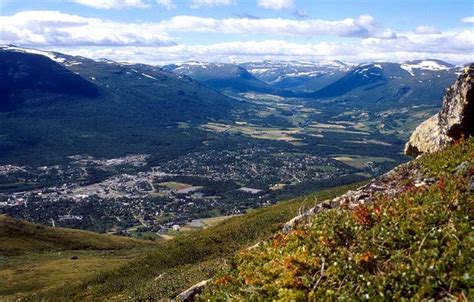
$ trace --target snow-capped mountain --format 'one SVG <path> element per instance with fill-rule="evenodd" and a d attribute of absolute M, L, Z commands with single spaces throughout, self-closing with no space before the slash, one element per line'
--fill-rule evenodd
<path fill-rule="evenodd" d="M 404 63 L 390 63 L 384 62 L 360 64 L 354 67 L 337 80 L 320 89 L 316 89 L 307 95 L 319 99 L 326 99 L 328 98 L 350 100 L 355 103 L 359 103 L 365 105 L 384 107 L 390 104 L 396 108 L 395 104 L 404 105 L 411 105 L 430 104 L 440 99 L 444 93 L 446 87 L 456 78 L 456 74 L 460 68 L 450 64 L 439 61 L 431 60 L 426 60 L 422 61 L 412 61 Z"/>
<path fill-rule="evenodd" d="M 278 93 L 275 89 L 268 84 L 258 79 L 244 68 L 235 64 L 223 63 L 189 62 L 177 65 L 175 64 L 163 66 L 162 70 L 176 74 L 189 77 L 203 83 L 208 86 L 218 90 L 224 91 L 241 92 L 254 91 L 268 93 Z"/>
<path fill-rule="evenodd" d="M 206 80 L 217 77 L 224 78 L 230 78 L 237 77 L 250 78 L 253 76 L 244 69 L 234 64 L 222 63 L 194 62 L 187 62 L 182 64 L 176 64 L 166 65 L 162 67 L 162 70 L 179 74 L 185 75 L 202 80 Z"/>
<path fill-rule="evenodd" d="M 155 108 L 157 112 L 146 111 L 154 118 L 161 115 L 163 121 L 167 119 L 182 118 L 183 112 L 188 112 L 190 117 L 194 118 L 200 114 L 202 108 L 208 108 L 201 114 L 209 117 L 209 112 L 217 111 L 220 117 L 219 107 L 226 106 L 230 107 L 235 106 L 235 102 L 193 80 L 163 71 L 159 67 L 141 64 L 118 63 L 110 60 L 94 60 L 78 56 L 72 56 L 60 53 L 19 47 L 18 46 L 0 46 L 0 111 L 6 111 L 40 104 L 36 100 L 41 96 L 45 108 L 51 102 L 55 101 L 57 106 L 62 106 L 73 99 L 77 99 L 76 103 L 85 103 L 97 101 L 97 106 L 104 106 L 104 111 L 111 110 L 115 108 L 119 111 L 130 111 L 132 106 L 136 106 L 137 110 L 141 110 L 139 105 L 143 100 L 148 108 Z M 188 110 L 182 111 L 183 108 L 195 108 Z"/>
<path fill-rule="evenodd" d="M 239 64 L 241 66 L 247 69 L 251 73 L 262 80 L 268 82 L 273 82 L 278 81 L 281 76 L 295 77 L 300 76 L 317 76 L 325 72 L 338 70 L 341 71 L 345 71 L 349 69 L 351 65 L 340 61 L 306 62 L 308 61 L 274 61 L 264 60 L 266 61 L 254 62 L 250 62 Z"/>
<path fill-rule="evenodd" d="M 454 80 L 460 67 L 438 60 L 419 60 L 400 63 L 382 62 L 370 62 L 359 64 L 352 64 L 338 61 L 320 62 L 292 61 L 271 61 L 267 61 L 243 63 L 238 65 L 233 64 L 215 63 L 191 62 L 179 65 L 170 65 L 163 67 L 164 70 L 181 75 L 185 75 L 202 82 L 212 88 L 227 92 L 244 92 L 248 91 L 306 98 L 341 98 L 348 97 L 361 100 L 380 100 L 420 103 L 426 103 L 427 99 L 437 99 L 444 91 L 444 87 Z"/>
<path fill-rule="evenodd" d="M 8 45 L 6 46 L 0 46 L 0 50 L 14 52 L 26 53 L 33 54 L 41 55 L 47 57 L 52 60 L 58 63 L 63 63 L 65 62 L 65 58 L 56 53 L 52 52 L 34 49 L 28 48 L 23 48 L 12 45 Z"/>
<path fill-rule="evenodd" d="M 339 61 L 325 61 L 319 62 L 297 61 L 268 61 L 254 62 L 241 63 L 240 66 L 244 67 L 258 79 L 270 84 L 275 87 L 284 88 L 296 87 L 312 79 L 319 78 L 318 83 L 326 78 L 339 75 L 347 71 L 351 68 L 352 64 Z"/>
<path fill-rule="evenodd" d="M 323 88 L 328 85 L 341 79 L 349 73 L 353 73 L 369 81 L 373 80 L 374 77 L 383 76 L 388 78 L 430 76 L 441 76 L 446 73 L 452 73 L 456 71 L 458 67 L 442 61 L 428 59 L 430 60 L 418 60 L 401 63 L 393 63 L 383 62 L 377 63 L 371 62 L 360 64 L 356 64 L 337 61 L 310 62 L 300 61 L 271 61 L 251 62 L 240 64 L 240 66 L 244 67 L 258 79 L 271 85 L 276 88 L 291 89 L 296 91 L 307 92 L 318 90 Z"/>

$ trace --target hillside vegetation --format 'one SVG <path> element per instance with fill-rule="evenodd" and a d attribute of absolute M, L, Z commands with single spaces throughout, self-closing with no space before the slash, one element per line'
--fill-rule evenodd
<path fill-rule="evenodd" d="M 287 234 L 280 233 L 251 250 L 244 250 L 231 260 L 228 268 L 218 274 L 207 288 L 201 299 L 226 299 L 248 301 L 263 301 L 349 300 L 411 299 L 417 301 L 427 299 L 469 301 L 474 301 L 474 233 L 473 229 L 474 211 L 473 181 L 474 169 L 474 139 L 470 138 L 438 153 L 425 155 L 402 168 L 420 172 L 430 183 L 405 183 L 406 190 L 394 199 L 388 199 L 381 195 L 376 202 L 351 209 L 332 209 L 316 215 L 307 227 L 300 227 Z"/>
<path fill-rule="evenodd" d="M 86 299 L 101 300 L 152 300 L 163 299 L 175 296 L 190 286 L 199 281 L 210 278 L 220 268 L 225 266 L 225 259 L 231 256 L 237 251 L 266 238 L 280 229 L 282 224 L 290 219 L 306 207 L 312 206 L 319 201 L 337 196 L 356 186 L 352 185 L 324 191 L 285 202 L 266 208 L 255 210 L 245 215 L 231 218 L 215 226 L 200 231 L 196 231 L 175 239 L 161 243 L 152 251 L 120 268 L 94 276 L 78 285 L 74 284 L 58 290 L 54 290 L 40 296 L 48 301 L 58 296 L 68 300 L 82 300 Z"/>
<path fill-rule="evenodd" d="M 11 301 L 23 298 L 76 283 L 98 273 L 118 268 L 156 245 L 155 243 L 110 235 L 104 235 L 83 231 L 60 228 L 54 228 L 17 220 L 0 214 L 0 301 Z"/>
<path fill-rule="evenodd" d="M 0 240 L 2 243 L 0 246 L 0 255 L 16 255 L 34 252 L 48 252 L 66 250 L 107 250 L 128 249 L 139 246 L 149 246 L 150 242 L 115 236 L 98 234 L 84 231 L 61 228 L 53 228 L 14 219 L 5 215 L 0 215 Z"/>

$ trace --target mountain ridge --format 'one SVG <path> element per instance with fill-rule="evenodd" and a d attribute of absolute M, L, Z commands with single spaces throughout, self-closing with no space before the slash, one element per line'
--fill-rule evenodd
<path fill-rule="evenodd" d="M 4 111 L 11 110 L 18 106 L 28 98 L 28 95 L 32 95 L 36 98 L 50 94 L 65 94 L 69 96 L 74 96 L 92 98 L 97 98 L 99 94 L 98 88 L 91 82 L 72 72 L 61 65 L 57 62 L 51 63 L 50 58 L 37 54 L 18 53 L 0 50 L 0 79 L 2 82 L 0 93 L 1 98 L 0 109 Z"/>
<path fill-rule="evenodd" d="M 185 150 L 189 148 L 176 140 L 165 140 L 165 136 L 190 137 L 189 130 L 168 127 L 181 122 L 200 124 L 221 119 L 232 120 L 232 112 L 245 108 L 255 108 L 252 104 L 232 99 L 193 80 L 166 73 L 155 67 L 143 65 L 125 65 L 109 61 L 103 62 L 51 52 L 4 47 L 0 51 L 0 55 L 9 57 L 8 61 L 2 60 L 2 80 L 16 85 L 2 86 L 2 93 L 10 96 L 3 106 L 5 110 L 0 120 L 2 140 L 0 144 L 0 156 L 3 161 L 12 160 L 26 162 L 36 162 L 40 159 L 63 163 L 66 156 L 83 153 L 100 156 L 104 156 L 101 151 L 116 149 L 112 153 L 122 155 L 128 153 L 151 153 L 150 149 L 156 149 L 146 142 L 155 142 L 155 146 L 166 148 Z M 209 135 L 197 130 L 191 130 L 196 134 L 187 140 L 190 145 L 195 145 Z M 53 71 L 25 86 L 20 82 L 21 78 L 32 79 L 35 74 L 49 70 Z M 64 73 L 71 79 L 66 85 L 55 79 Z M 22 71 L 11 72 L 18 62 L 22 62 Z M 83 96 L 86 91 L 88 86 L 93 93 Z M 38 87 L 43 89 L 45 93 L 38 93 Z M 59 85 L 59 89 L 51 89 Z M 76 90 L 69 88 L 78 86 Z"/>

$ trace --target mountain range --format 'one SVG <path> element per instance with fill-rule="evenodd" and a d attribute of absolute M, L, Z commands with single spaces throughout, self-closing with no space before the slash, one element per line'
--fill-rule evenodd
<path fill-rule="evenodd" d="M 248 122 L 271 126 L 291 126 L 300 116 L 308 121 L 296 125 L 307 125 L 312 118 L 324 123 L 333 120 L 354 123 L 362 121 L 377 128 L 385 134 L 394 134 L 403 138 L 412 130 L 413 124 L 404 130 L 405 120 L 415 116 L 414 124 L 422 118 L 420 108 L 432 112 L 437 109 L 445 88 L 456 76 L 460 67 L 436 60 L 413 61 L 402 63 L 382 63 L 352 64 L 340 62 L 277 62 L 267 61 L 236 64 L 206 63 L 194 62 L 177 65 L 157 66 L 113 62 L 109 60 L 95 60 L 53 52 L 9 46 L 0 47 L 0 78 L 4 84 L 1 89 L 0 118 L 0 157 L 4 160 L 39 161 L 43 158 L 59 161 L 67 155 L 86 153 L 100 156 L 121 155 L 132 152 L 157 153 L 157 158 L 166 158 L 172 149 L 179 153 L 202 146 L 202 141 L 215 141 L 215 134 L 200 131 L 198 126 L 211 122 Z M 306 117 L 308 110 L 323 111 L 319 116 Z M 278 105 L 284 98 L 293 109 L 289 110 Z M 274 110 L 269 116 L 261 117 L 262 108 Z M 179 128 L 180 123 L 186 123 L 186 129 Z M 274 101 L 261 103 L 266 98 Z"/>
<path fill-rule="evenodd" d="M 253 62 L 237 64 L 226 64 L 195 62 L 191 62 L 178 65 L 167 65 L 162 69 L 181 75 L 185 75 L 202 82 L 212 88 L 223 91 L 228 90 L 232 92 L 252 92 L 271 93 L 277 95 L 320 99 L 347 96 L 358 94 L 359 99 L 366 92 L 370 91 L 370 95 L 378 94 L 377 87 L 384 91 L 389 90 L 394 92 L 385 97 L 391 97 L 387 101 L 399 100 L 408 94 L 415 94 L 417 100 L 425 101 L 431 98 L 439 98 L 444 92 L 444 87 L 454 80 L 461 67 L 437 60 L 418 60 L 401 63 L 393 63 L 385 62 L 354 64 L 337 61 L 316 63 L 292 61 L 288 62 L 272 61 Z M 429 90 L 431 94 L 422 99 L 418 94 L 422 94 Z M 357 89 L 360 91 L 350 94 L 348 93 Z M 420 92 L 426 87 L 426 91 Z"/>
<path fill-rule="evenodd" d="M 180 122 L 199 123 L 210 120 L 229 119 L 231 111 L 243 106 L 244 102 L 234 100 L 194 80 L 165 72 L 156 67 L 144 65 L 127 65 L 105 60 L 98 61 L 56 53 L 7 46 L 0 49 L 0 77 L 2 81 L 0 111 L 0 135 L 3 139 L 0 143 L 0 157 L 22 159 L 57 159 L 67 154 L 87 153 L 98 154 L 103 150 L 102 156 L 109 156 L 115 153 L 139 152 L 149 148 L 178 149 L 186 149 L 193 145 L 193 135 L 178 133 L 167 127 L 173 126 Z M 167 138 L 172 135 L 175 139 Z"/>

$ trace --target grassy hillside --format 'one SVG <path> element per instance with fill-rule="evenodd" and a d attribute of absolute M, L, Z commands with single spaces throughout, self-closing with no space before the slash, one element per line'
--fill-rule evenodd
<path fill-rule="evenodd" d="M 0 215 L 0 283 L 0 301 L 10 301 L 39 294 L 44 291 L 52 290 L 76 283 L 100 272 L 116 269 L 132 260 L 142 253 L 154 247 L 155 243 L 108 235 L 102 235 L 89 232 L 68 229 L 47 227 L 13 219 L 4 215 Z"/>
<path fill-rule="evenodd" d="M 308 227 L 300 227 L 287 234 L 278 234 L 254 249 L 243 251 L 230 261 L 229 267 L 217 276 L 201 298 L 263 301 L 343 300 L 378 300 L 393 299 L 474 301 L 474 264 L 472 256 L 474 252 L 473 230 L 474 212 L 473 178 L 474 174 L 474 140 L 472 138 L 439 153 L 426 155 L 405 167 L 433 179 L 426 185 L 404 182 L 406 190 L 394 199 L 388 199 L 381 195 L 374 204 L 353 209 L 333 209 L 316 215 Z"/>
<path fill-rule="evenodd" d="M 246 215 L 229 219 L 218 225 L 161 243 L 156 249 L 118 269 L 97 275 L 79 284 L 52 291 L 41 296 L 43 298 L 63 297 L 68 300 L 81 300 L 88 299 L 105 300 L 109 299 L 132 300 L 159 299 L 172 297 L 197 282 L 211 277 L 217 270 L 225 265 L 224 259 L 233 255 L 236 251 L 252 245 L 279 230 L 282 224 L 298 214 L 303 208 L 311 206 L 316 202 L 339 195 L 354 187 L 354 185 L 319 192 L 303 198 L 299 198 L 270 207 L 256 210 Z"/>
<path fill-rule="evenodd" d="M 98 234 L 84 231 L 60 228 L 53 228 L 14 219 L 5 215 L 0 215 L 0 240 L 2 243 L 0 246 L 0 255 L 17 255 L 34 252 L 47 252 L 67 250 L 107 250 L 128 249 L 139 246 L 150 245 L 150 242 L 138 240 L 122 237 Z"/>

